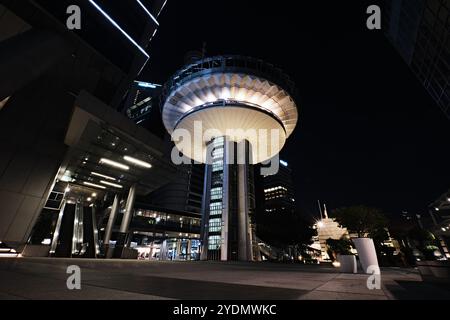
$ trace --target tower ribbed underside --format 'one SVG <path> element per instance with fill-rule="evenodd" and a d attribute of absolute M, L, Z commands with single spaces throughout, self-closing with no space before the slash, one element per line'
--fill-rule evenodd
<path fill-rule="evenodd" d="M 273 146 L 269 152 L 259 152 L 258 147 L 248 136 L 241 138 L 251 141 L 254 155 L 254 163 L 266 160 L 278 153 L 295 127 L 298 119 L 297 108 L 291 96 L 284 90 L 275 84 L 263 78 L 248 74 L 228 72 L 219 72 L 221 73 L 205 74 L 186 81 L 171 92 L 164 105 L 162 115 L 164 125 L 171 135 L 175 129 L 187 129 L 193 135 L 192 129 L 194 121 L 202 121 L 202 130 L 213 129 L 226 130 L 226 129 L 247 131 L 264 129 L 268 130 L 266 143 Z M 270 138 L 270 132 L 273 128 L 280 131 L 275 145 Z M 185 154 L 192 159 L 203 162 L 204 158 L 197 153 Z M 208 105 L 227 100 L 228 104 L 210 106 Z M 205 149 L 205 143 L 201 148 Z M 268 156 L 256 156 L 264 154 Z"/>

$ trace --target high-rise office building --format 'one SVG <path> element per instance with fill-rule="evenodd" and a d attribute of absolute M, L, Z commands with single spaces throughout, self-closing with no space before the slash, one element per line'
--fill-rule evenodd
<path fill-rule="evenodd" d="M 166 128 L 171 135 L 179 152 L 174 153 L 182 153 L 181 162 L 194 160 L 198 163 L 206 163 L 203 194 L 202 215 L 202 259 L 225 260 L 258 260 L 259 252 L 255 234 L 254 215 L 255 201 L 253 165 L 269 160 L 278 154 L 285 142 L 296 126 L 297 118 L 297 108 L 294 98 L 294 85 L 286 75 L 274 66 L 257 59 L 239 56 L 219 56 L 200 60 L 181 69 L 165 84 L 162 112 L 163 121 Z"/>
<path fill-rule="evenodd" d="M 385 0 L 382 17 L 384 23 L 383 27 L 389 39 L 414 73 L 445 114 L 450 118 L 450 13 L 450 2 L 446 0 Z"/>
<path fill-rule="evenodd" d="M 204 165 L 198 164 L 187 164 L 183 165 L 179 165 L 180 170 L 178 172 L 176 179 L 162 186 L 147 196 L 143 200 L 151 204 L 164 208 L 195 213 L 200 213 L 202 204 L 203 186 Z"/>
<path fill-rule="evenodd" d="M 176 180 L 168 183 L 151 193 L 144 201 L 160 207 L 174 210 L 178 210 L 195 213 L 201 213 L 204 177 L 204 165 L 200 164 L 184 164 L 179 166 L 182 170 L 178 170 L 178 176 Z M 158 103 L 160 103 L 161 86 L 154 84 L 136 81 L 134 85 L 135 89 L 130 91 L 126 105 L 127 115 L 137 123 L 143 126 L 155 134 L 164 135 L 165 145 L 165 152 L 170 153 L 173 145 L 168 134 L 165 130 L 162 121 Z M 193 50 L 186 53 L 184 59 L 185 64 L 189 65 L 198 61 L 202 58 L 203 52 Z"/>
<path fill-rule="evenodd" d="M 140 81 L 134 81 L 127 94 L 123 108 L 127 117 L 137 124 L 145 128 L 153 134 L 163 139 L 167 139 L 163 124 L 162 125 L 160 110 L 159 108 L 160 104 L 161 85 L 157 84 Z"/>
<path fill-rule="evenodd" d="M 92 232 L 95 224 L 92 218 L 102 201 L 129 191 L 122 233 L 128 228 L 134 196 L 151 192 L 169 179 L 171 172 L 175 171 L 162 157 L 161 140 L 134 124 L 116 111 L 133 81 L 144 67 L 149 57 L 146 47 L 159 26 L 157 18 L 166 1 L 117 1 L 89 0 L 85 1 L 5 0 L 0 5 L 0 97 L 2 107 L 0 117 L 0 202 L 4 205 L 0 209 L 0 240 L 19 247 L 29 240 L 32 229 L 41 213 L 48 214 L 54 243 L 58 242 L 57 233 L 71 243 L 66 251 L 73 255 L 83 252 L 80 246 L 83 242 L 93 242 L 86 238 L 86 231 Z M 74 14 L 79 14 L 81 28 L 69 29 L 67 21 Z M 146 164 L 151 163 L 153 170 L 150 180 Z M 70 226 L 64 235 L 65 225 Z"/>
<path fill-rule="evenodd" d="M 268 214 L 273 214 L 294 213 L 296 207 L 295 198 L 295 193 L 294 189 L 291 169 L 286 161 L 281 160 L 279 169 L 276 174 L 264 176 L 262 181 L 264 190 L 264 212 Z"/>
<path fill-rule="evenodd" d="M 200 213 L 202 200 L 203 182 L 204 166 L 197 164 L 186 164 L 179 167 L 177 178 L 173 182 L 168 182 L 141 200 L 146 202 L 164 208 L 195 213 Z M 162 122 L 160 110 L 161 89 L 161 85 L 140 81 L 135 81 L 128 93 L 124 106 L 124 110 L 127 116 L 137 124 L 145 128 L 153 134 L 164 140 L 163 153 L 170 154 L 173 145 L 168 134 L 165 130 Z"/>

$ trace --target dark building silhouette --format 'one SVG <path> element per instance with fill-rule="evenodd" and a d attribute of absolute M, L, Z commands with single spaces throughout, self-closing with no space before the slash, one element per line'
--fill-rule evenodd
<path fill-rule="evenodd" d="M 383 27 L 389 39 L 414 73 L 445 114 L 450 118 L 450 17 L 450 2 L 446 0 L 386 0 L 383 9 L 382 19 L 384 23 Z"/>
<path fill-rule="evenodd" d="M 200 164 L 188 164 L 179 166 L 181 168 L 178 172 L 177 178 L 173 181 L 164 185 L 153 192 L 145 198 L 145 201 L 153 205 L 165 208 L 195 213 L 200 213 L 201 211 L 203 189 L 204 165 Z"/>
<path fill-rule="evenodd" d="M 0 146 L 2 150 L 0 156 L 0 240 L 19 247 L 28 241 L 34 225 L 41 213 L 51 216 L 51 227 L 63 231 L 66 220 L 81 222 L 76 225 L 67 224 L 75 240 L 62 251 L 80 254 L 82 242 L 92 242 L 82 228 L 96 229 L 90 218 L 95 214 L 92 203 L 101 204 L 100 199 L 132 189 L 132 195 L 149 192 L 159 186 L 158 170 L 169 165 L 160 159 L 160 140 L 134 124 L 117 112 L 129 88 L 149 59 L 147 47 L 159 25 L 157 18 L 166 1 L 106 1 L 98 0 L 76 1 L 48 1 L 44 0 L 24 1 L 5 0 L 0 3 Z M 122 161 L 125 154 L 153 162 L 153 179 L 143 183 L 145 172 L 132 166 L 122 174 L 105 165 L 103 157 Z M 67 9 L 72 4 L 79 5 L 81 16 L 81 29 L 69 30 L 66 24 L 68 16 Z M 63 212 L 66 204 L 68 213 L 64 219 L 58 219 L 58 212 Z M 163 175 L 166 182 L 169 176 L 166 171 Z M 86 219 L 83 227 L 81 217 Z"/>

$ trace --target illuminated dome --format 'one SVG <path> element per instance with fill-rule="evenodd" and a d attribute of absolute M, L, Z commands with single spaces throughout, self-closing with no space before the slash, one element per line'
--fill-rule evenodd
<path fill-rule="evenodd" d="M 286 140 L 294 130 L 298 119 L 297 107 L 294 99 L 295 89 L 292 81 L 279 69 L 258 59 L 239 56 L 219 56 L 201 60 L 185 67 L 174 75 L 165 86 L 162 109 L 162 118 L 167 131 L 171 134 L 177 129 L 186 129 L 191 135 L 192 143 L 188 144 L 175 141 L 176 147 L 191 159 L 204 163 L 206 155 L 206 141 L 201 142 L 201 148 L 194 148 L 194 132 L 204 134 L 212 130 L 221 132 L 236 142 L 245 139 L 249 141 L 252 147 L 252 163 L 258 163 L 266 160 L 276 155 L 282 148 Z M 279 134 L 270 136 L 273 129 Z M 235 131 L 233 137 L 225 133 Z M 197 121 L 202 121 L 199 129 Z M 195 132 L 196 122 L 198 128 Z"/>

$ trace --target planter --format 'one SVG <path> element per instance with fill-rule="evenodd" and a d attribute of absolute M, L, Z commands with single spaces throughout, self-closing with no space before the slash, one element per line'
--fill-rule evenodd
<path fill-rule="evenodd" d="M 450 284 L 450 261 L 446 260 L 447 261 L 423 261 L 417 262 L 418 269 L 421 275 L 423 280 L 429 282 L 442 283 Z"/>
<path fill-rule="evenodd" d="M 337 260 L 340 264 L 339 271 L 345 273 L 357 273 L 357 266 L 356 257 L 353 255 L 337 255 Z"/>
<path fill-rule="evenodd" d="M 367 270 L 371 266 L 376 267 L 379 271 L 379 267 L 375 247 L 372 239 L 368 238 L 356 238 L 352 239 L 358 253 L 359 258 L 364 273 L 373 273 L 373 270 Z"/>

